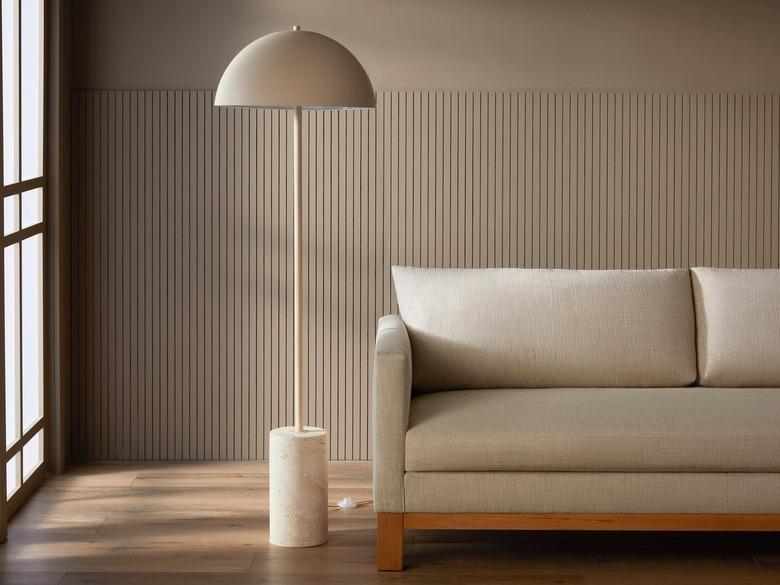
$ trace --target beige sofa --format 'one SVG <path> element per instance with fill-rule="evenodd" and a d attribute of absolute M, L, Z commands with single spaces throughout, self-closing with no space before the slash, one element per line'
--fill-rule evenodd
<path fill-rule="evenodd" d="M 378 568 L 402 569 L 403 529 L 780 530 L 780 270 L 695 269 L 640 271 L 586 271 L 509 269 L 453 270 L 394 267 L 393 274 L 400 315 L 383 316 L 378 327 L 373 379 L 374 497 L 378 520 Z"/>

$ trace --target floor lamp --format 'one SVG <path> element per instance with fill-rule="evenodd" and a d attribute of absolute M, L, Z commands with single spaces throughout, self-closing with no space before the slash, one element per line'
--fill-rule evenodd
<path fill-rule="evenodd" d="M 329 37 L 311 31 L 301 31 L 297 25 L 290 31 L 281 31 L 266 35 L 249 44 L 236 55 L 224 71 L 215 96 L 215 105 L 283 109 L 292 109 L 294 113 L 294 192 L 293 215 L 294 261 L 294 427 L 279 427 L 270 432 L 269 462 L 270 480 L 269 506 L 270 518 L 269 539 L 272 544 L 291 547 L 315 546 L 326 542 L 328 533 L 327 474 L 327 430 L 304 425 L 304 408 L 301 387 L 302 318 L 301 205 L 302 162 L 301 152 L 302 109 L 337 109 L 370 108 L 375 106 L 375 95 L 370 79 L 356 57 L 343 46 Z"/>

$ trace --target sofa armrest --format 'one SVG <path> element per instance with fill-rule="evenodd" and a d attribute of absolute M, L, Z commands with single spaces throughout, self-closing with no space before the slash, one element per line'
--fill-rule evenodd
<path fill-rule="evenodd" d="M 408 424 L 412 379 L 412 367 L 411 348 L 407 330 L 400 316 L 388 315 L 381 318 L 378 323 L 373 374 L 373 408 L 372 413 L 374 448 L 373 484 L 374 488 L 374 507 L 377 512 L 404 512 L 405 435 Z"/>

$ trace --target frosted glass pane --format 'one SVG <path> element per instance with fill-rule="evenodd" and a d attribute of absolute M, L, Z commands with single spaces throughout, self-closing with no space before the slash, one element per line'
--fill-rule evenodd
<path fill-rule="evenodd" d="M 21 5 L 21 168 L 21 179 L 25 180 L 42 176 L 43 144 L 43 0 L 22 0 Z"/>
<path fill-rule="evenodd" d="M 18 130 L 19 116 L 19 69 L 18 0 L 2 0 L 2 78 L 3 152 L 3 176 L 5 185 L 18 182 L 19 162 L 19 134 Z"/>
<path fill-rule="evenodd" d="M 21 258 L 21 310 L 22 366 L 22 414 L 23 432 L 27 432 L 43 415 L 43 356 L 42 259 L 42 236 L 38 234 L 22 241 Z"/>
<path fill-rule="evenodd" d="M 43 429 L 32 437 L 24 446 L 22 452 L 23 479 L 25 482 L 41 464 L 43 461 Z"/>
<path fill-rule="evenodd" d="M 19 360 L 20 340 L 19 336 L 20 328 L 19 265 L 19 243 L 5 248 L 4 253 L 4 293 L 5 305 L 4 309 L 5 337 L 5 379 L 6 447 L 9 447 L 20 438 L 20 393 Z"/>
<path fill-rule="evenodd" d="M 8 235 L 18 230 L 19 228 L 19 196 L 15 194 L 4 198 L 4 235 Z"/>
<path fill-rule="evenodd" d="M 38 188 L 30 191 L 23 192 L 21 196 L 21 227 L 25 228 L 41 222 L 43 217 L 42 206 L 42 189 Z"/>
<path fill-rule="evenodd" d="M 20 455 L 18 452 L 12 459 L 7 462 L 6 467 L 6 491 L 7 497 L 9 497 L 18 490 L 21 485 L 21 460 Z"/>

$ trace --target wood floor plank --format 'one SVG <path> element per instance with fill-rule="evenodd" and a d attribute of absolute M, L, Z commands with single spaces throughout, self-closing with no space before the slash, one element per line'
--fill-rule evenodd
<path fill-rule="evenodd" d="M 0 575 L 0 585 L 59 585 L 67 574 L 60 572 L 2 572 Z"/>
<path fill-rule="evenodd" d="M 105 515 L 80 516 L 36 515 L 28 514 L 24 521 L 14 522 L 9 528 L 8 538 L 14 542 L 22 540 L 61 540 L 73 537 L 88 537 L 95 534 L 105 519 Z"/>
<path fill-rule="evenodd" d="M 240 575 L 211 573 L 195 575 L 191 574 L 107 573 L 70 573 L 62 580 L 61 585 L 299 585 L 311 585 L 312 581 L 309 576 L 271 574 L 267 575 L 255 574 Z M 388 575 L 384 574 L 360 575 L 357 580 L 355 574 L 345 573 L 327 573 L 317 578 L 318 585 L 343 585 L 353 583 L 364 585 L 379 585 L 391 583 L 403 583 L 409 585 L 451 585 L 453 581 L 451 576 L 441 576 L 405 574 Z M 457 584 L 464 585 L 581 585 L 585 582 L 580 576 L 554 575 L 536 575 L 500 576 L 470 575 L 458 575 Z"/>
<path fill-rule="evenodd" d="M 65 576 L 60 585 L 263 585 L 272 583 L 269 579 L 260 575 L 242 575 L 219 573 L 210 573 L 206 572 L 197 574 L 185 573 L 145 573 L 131 572 L 125 573 L 103 572 L 72 572 Z"/>
<path fill-rule="evenodd" d="M 80 466 L 70 471 L 66 474 L 49 477 L 44 485 L 46 489 L 69 489 L 77 487 L 129 487 L 139 473 L 138 469 L 127 468 L 126 466 L 110 466 L 94 466 L 86 467 Z"/>
<path fill-rule="evenodd" d="M 775 585 L 779 582 L 777 574 L 773 575 L 768 572 L 756 572 L 749 574 L 744 574 L 736 577 L 730 574 L 704 573 L 697 575 L 686 575 L 682 576 L 677 573 L 644 575 L 640 574 L 630 575 L 586 576 L 584 583 L 588 585 L 657 585 L 661 583 L 672 584 L 683 583 L 687 585 Z"/>
<path fill-rule="evenodd" d="M 772 553 L 754 553 L 752 556 L 756 563 L 762 568 L 776 571 L 777 575 L 778 583 L 780 583 L 780 552 L 776 548 L 776 552 Z"/>
<path fill-rule="evenodd" d="M 82 541 L 73 540 L 54 543 L 16 543 L 9 555 L 6 551 L 0 551 L 0 572 L 12 571 L 81 572 L 167 572 L 178 573 L 221 572 L 246 572 L 250 569 L 254 556 L 252 551 L 238 549 L 229 551 L 215 550 L 211 547 L 193 545 L 149 543 L 144 545 L 116 545 L 110 542 Z"/>

